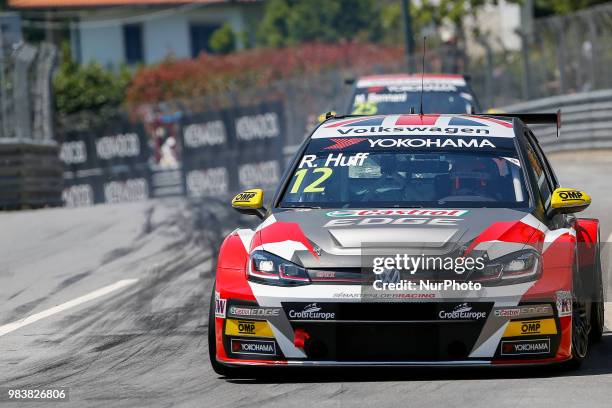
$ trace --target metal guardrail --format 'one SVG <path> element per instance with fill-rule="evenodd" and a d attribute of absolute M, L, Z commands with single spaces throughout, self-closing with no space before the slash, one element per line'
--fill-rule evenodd
<path fill-rule="evenodd" d="M 561 118 L 562 124 L 559 138 L 556 137 L 556 128 L 552 126 L 531 126 L 544 149 L 549 152 L 573 150 L 583 150 L 607 148 L 612 148 L 612 89 L 552 97 L 506 106 L 500 109 L 505 112 L 527 113 L 534 112 L 555 112 L 561 108 Z"/>
<path fill-rule="evenodd" d="M 58 145 L 54 142 L 34 142 L 30 140 L 0 139 L 0 210 L 35 208 L 51 206 L 62 206 L 61 196 L 63 184 L 62 180 L 63 168 L 58 156 Z"/>

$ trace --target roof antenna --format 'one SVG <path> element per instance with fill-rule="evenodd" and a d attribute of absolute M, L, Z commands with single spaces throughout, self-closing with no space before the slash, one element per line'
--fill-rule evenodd
<path fill-rule="evenodd" d="M 424 36 L 423 38 L 423 42 L 422 63 L 422 68 L 421 87 L 420 104 L 419 113 L 421 116 L 424 114 L 423 109 L 423 104 L 424 82 L 425 61 L 426 49 L 426 36 Z"/>

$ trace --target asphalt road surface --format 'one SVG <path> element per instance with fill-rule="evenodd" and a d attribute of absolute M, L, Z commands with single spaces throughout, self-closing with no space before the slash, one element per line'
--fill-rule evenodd
<path fill-rule="evenodd" d="M 68 387 L 70 400 L 57 406 L 194 406 L 203 407 L 302 406 L 333 407 L 376 406 L 555 407 L 610 407 L 612 403 L 612 333 L 605 334 L 603 342 L 592 349 L 591 356 L 580 371 L 567 373 L 554 370 L 378 369 L 283 371 L 261 379 L 228 380 L 217 376 L 209 366 L 206 341 L 208 304 L 211 287 L 211 264 L 220 238 L 240 222 L 224 203 L 191 204 L 181 199 L 75 209 L 56 209 L 0 213 L 0 387 L 29 388 Z M 612 233 L 612 152 L 559 155 L 552 161 L 564 186 L 581 188 L 592 194 L 593 204 L 585 214 L 602 219 L 602 241 Z M 609 256 L 605 250 L 606 290 L 610 295 Z"/>

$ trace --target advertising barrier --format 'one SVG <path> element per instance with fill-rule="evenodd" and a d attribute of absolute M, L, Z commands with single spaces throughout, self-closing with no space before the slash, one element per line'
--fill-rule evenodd
<path fill-rule="evenodd" d="M 271 101 L 257 105 L 176 117 L 171 127 L 166 124 L 155 127 L 150 131 L 141 123 L 132 123 L 126 119 L 116 121 L 92 132 L 73 132 L 65 134 L 60 149 L 60 157 L 64 165 L 64 183 L 63 200 L 67 206 L 83 206 L 101 203 L 111 203 L 139 201 L 157 197 L 183 195 L 194 198 L 212 196 L 228 196 L 246 188 L 259 187 L 269 190 L 278 184 L 283 166 L 282 150 L 284 143 L 285 125 L 282 102 Z"/>

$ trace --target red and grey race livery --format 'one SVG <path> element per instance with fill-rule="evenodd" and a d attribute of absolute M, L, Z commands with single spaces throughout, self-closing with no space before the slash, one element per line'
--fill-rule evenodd
<path fill-rule="evenodd" d="M 398 74 L 375 75 L 360 77 L 355 81 L 353 91 L 347 111 L 356 114 L 389 114 L 409 112 L 411 108 L 416 109 L 420 104 L 426 112 L 451 113 L 465 113 L 480 112 L 480 105 L 465 76 L 453 74 L 424 74 L 420 75 Z"/>
<path fill-rule="evenodd" d="M 263 191 L 254 188 L 236 196 L 232 204 L 239 212 L 256 214 L 263 220 L 256 229 L 237 229 L 227 237 L 220 248 L 210 312 L 209 349 L 214 370 L 225 375 L 246 366 L 529 365 L 564 363 L 575 368 L 586 357 L 590 342 L 601 338 L 603 327 L 602 284 L 598 219 L 576 218 L 575 213 L 588 207 L 591 197 L 577 189 L 561 187 L 536 138 L 525 123 L 557 121 L 555 115 L 417 115 L 337 116 L 322 123 L 300 147 L 268 209 L 263 208 Z"/>

